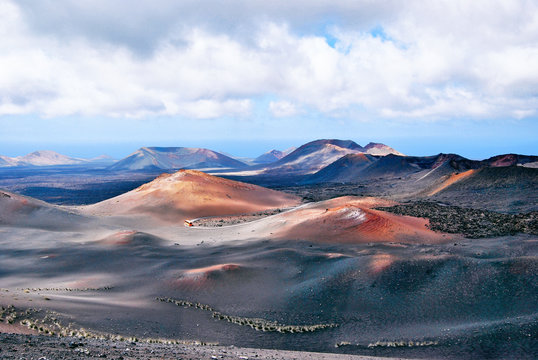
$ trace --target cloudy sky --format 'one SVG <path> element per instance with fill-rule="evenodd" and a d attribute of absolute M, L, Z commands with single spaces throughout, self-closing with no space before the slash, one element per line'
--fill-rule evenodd
<path fill-rule="evenodd" d="M 441 1 L 325 0 L 212 0 L 157 0 L 149 1 L 115 0 L 0 0 L 0 154 L 12 156 L 46 148 L 77 156 L 108 154 L 121 158 L 141 146 L 204 146 L 242 156 L 254 156 L 273 147 L 281 149 L 318 138 L 352 139 L 363 145 L 370 141 L 384 142 L 407 154 L 422 155 L 453 151 L 474 158 L 509 152 L 538 154 L 538 1 L 453 0 Z"/>

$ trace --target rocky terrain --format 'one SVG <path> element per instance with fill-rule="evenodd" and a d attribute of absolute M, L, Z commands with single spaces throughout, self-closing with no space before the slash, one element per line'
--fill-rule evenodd
<path fill-rule="evenodd" d="M 275 215 L 287 210 L 278 208 L 276 209 L 244 214 L 225 216 L 214 216 L 195 219 L 190 222 L 194 225 L 192 226 L 211 227 L 220 227 L 230 225 L 234 225 L 252 221 L 260 219 L 268 216 Z"/>
<path fill-rule="evenodd" d="M 534 212 L 519 214 L 506 214 L 490 211 L 452 206 L 430 202 L 413 202 L 387 207 L 382 207 L 377 209 L 403 215 L 426 218 L 429 220 L 429 228 L 436 231 L 461 234 L 468 238 L 483 238 L 499 236 L 512 235 L 519 233 L 525 233 L 534 235 L 538 235 L 538 212 Z"/>
<path fill-rule="evenodd" d="M 380 207 L 376 209 L 402 215 L 424 218 L 429 220 L 429 228 L 435 231 L 456 234 L 461 234 L 469 238 L 482 238 L 511 235 L 523 233 L 538 235 L 538 212 L 514 214 L 505 214 L 492 211 L 453 206 L 432 202 L 420 201 L 418 202 L 409 202 L 389 207 Z M 287 209 L 274 209 L 271 210 L 247 214 L 231 216 L 219 216 L 196 219 L 192 222 L 193 226 L 210 227 L 219 227 L 244 223 L 257 220 L 280 213 Z"/>
<path fill-rule="evenodd" d="M 81 339 L 72 337 L 58 338 L 40 335 L 30 335 L 0 333 L 0 358 L 8 360 L 33 359 L 40 360 L 67 359 L 100 359 L 123 360 L 135 359 L 140 360 L 174 359 L 191 360 L 211 359 L 234 360 L 262 359 L 279 360 L 381 360 L 383 358 L 377 357 L 338 354 L 259 349 L 240 348 L 233 346 L 211 346 L 199 344 L 154 344 L 126 341 L 118 341 L 94 339 Z"/>

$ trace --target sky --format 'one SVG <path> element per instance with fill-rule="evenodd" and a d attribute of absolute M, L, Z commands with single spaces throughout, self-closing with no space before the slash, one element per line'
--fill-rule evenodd
<path fill-rule="evenodd" d="M 270 1 L 244 0 L 155 0 L 151 1 L 115 0 L 0 0 L 0 155 L 16 156 L 44 148 L 73 156 L 88 157 L 107 154 L 120 159 L 142 146 L 181 146 L 204 147 L 238 156 L 253 157 L 273 148 L 283 149 L 321 138 L 351 139 L 364 146 L 370 141 L 385 143 L 408 155 L 429 155 L 449 151 L 477 159 L 508 152 L 538 155 L 538 1 L 457 0 L 439 1 L 353 0 L 274 0 Z"/>

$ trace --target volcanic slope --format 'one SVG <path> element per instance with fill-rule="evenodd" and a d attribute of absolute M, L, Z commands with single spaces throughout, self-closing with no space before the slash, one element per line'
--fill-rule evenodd
<path fill-rule="evenodd" d="M 515 154 L 504 154 L 495 156 L 483 161 L 492 167 L 518 166 L 525 166 L 529 164 L 534 164 L 538 162 L 538 156 L 527 155 Z"/>
<path fill-rule="evenodd" d="M 341 158 L 341 157 L 351 153 L 357 153 L 362 151 L 362 147 L 351 140 L 340 140 L 330 139 L 328 140 L 316 140 L 303 145 L 288 155 L 276 162 L 269 165 L 265 171 L 266 174 L 276 175 L 280 174 L 293 175 L 297 175 L 313 173 Z"/>
<path fill-rule="evenodd" d="M 393 216 L 389 213 L 372 209 L 379 206 L 388 206 L 394 202 L 376 198 L 342 197 L 316 203 L 311 203 L 293 210 L 273 217 L 280 224 L 273 227 L 274 238 L 304 240 L 325 243 L 381 243 L 390 242 L 431 244 L 436 243 L 442 243 L 456 237 L 441 233 L 437 233 L 428 229 L 428 221 L 424 219 L 405 216 Z"/>
<path fill-rule="evenodd" d="M 36 199 L 4 191 L 0 191 L 0 226 L 7 226 L 23 228 L 29 228 L 60 231 L 72 230 L 81 226 L 89 222 L 89 219 L 74 213 L 62 207 L 52 205 Z"/>
<path fill-rule="evenodd" d="M 334 162 L 308 177 L 302 182 L 306 184 L 312 183 L 333 182 L 354 182 L 362 170 L 377 160 L 378 159 L 369 154 L 360 153 L 355 154 L 350 154 L 346 155 Z"/>
<path fill-rule="evenodd" d="M 424 187 L 436 181 L 443 176 L 471 169 L 477 169 L 482 166 L 481 162 L 467 159 L 455 154 L 442 154 L 424 157 L 419 157 L 403 156 L 392 154 L 380 157 L 376 157 L 366 154 L 353 154 L 345 156 L 305 179 L 304 183 L 337 182 L 356 182 L 361 180 L 403 178 L 414 175 L 413 181 L 421 182 L 416 185 Z"/>
<path fill-rule="evenodd" d="M 447 154 L 441 153 L 437 155 L 420 157 L 406 156 L 391 153 L 384 156 L 370 156 L 366 159 L 358 153 L 345 156 L 310 176 L 303 182 L 308 183 L 331 182 L 355 182 L 363 179 L 405 177 L 412 175 L 418 176 L 414 180 L 435 185 L 432 182 L 447 176 L 456 175 L 462 172 L 490 167 L 522 167 L 533 168 L 538 161 L 538 157 L 532 156 L 513 154 L 498 155 L 481 161 L 468 159 L 456 154 Z"/>
<path fill-rule="evenodd" d="M 389 155 L 378 158 L 372 157 L 366 158 L 361 154 L 351 154 L 344 157 L 315 173 L 304 178 L 302 184 L 339 183 L 360 183 L 367 187 L 367 193 L 376 196 L 388 197 L 400 201 L 427 199 L 444 202 L 453 205 L 476 208 L 482 208 L 494 211 L 515 213 L 520 212 L 537 211 L 538 198 L 535 190 L 538 186 L 538 169 L 534 167 L 537 159 L 533 156 L 511 154 L 501 155 L 480 161 L 467 159 L 456 154 L 441 154 L 432 156 L 420 157 Z"/>
<path fill-rule="evenodd" d="M 168 222 L 177 223 L 187 219 L 208 216 L 249 213 L 276 208 L 287 208 L 300 204 L 300 199 L 295 196 L 253 185 L 212 176 L 202 172 L 193 170 L 181 170 L 173 174 L 163 174 L 151 182 L 143 185 L 136 189 L 121 195 L 96 204 L 84 207 L 82 211 L 86 213 L 98 215 L 121 215 L 132 214 L 147 215 Z"/>
<path fill-rule="evenodd" d="M 508 166 L 504 167 L 486 167 L 476 170 L 459 173 L 458 181 L 453 181 L 455 176 L 449 177 L 445 180 L 446 185 L 428 194 L 431 199 L 461 206 L 477 208 L 486 208 L 490 210 L 515 213 L 520 212 L 538 211 L 538 195 L 536 191 L 538 187 L 538 169 L 520 166 Z"/>
<path fill-rule="evenodd" d="M 381 158 L 362 170 L 360 174 L 360 178 L 376 178 L 399 177 L 408 175 L 421 170 L 420 166 L 411 160 L 404 156 L 399 156 L 390 154 Z"/>
<path fill-rule="evenodd" d="M 389 243 L 393 242 L 413 244 L 434 244 L 450 241 L 461 236 L 434 232 L 428 228 L 428 220 L 420 218 L 397 215 L 373 208 L 391 206 L 398 203 L 377 198 L 345 196 L 324 201 L 304 204 L 288 211 L 265 217 L 253 221 L 230 226 L 226 226 L 230 219 L 224 218 L 224 224 L 219 221 L 219 217 L 214 218 L 211 225 L 204 225 L 206 219 L 193 222 L 194 226 L 188 233 L 197 234 L 202 228 L 209 242 L 218 231 L 219 239 L 230 238 L 230 234 L 236 240 L 250 240 L 254 234 L 258 239 L 264 239 L 290 241 L 309 241 L 319 243 L 336 244 Z"/>
<path fill-rule="evenodd" d="M 526 165 L 536 162 L 536 157 L 523 155 L 508 154 L 496 156 L 482 161 L 472 161 L 456 155 L 440 156 L 434 163 L 431 170 L 419 172 L 403 180 L 403 186 L 399 186 L 417 198 L 426 198 L 454 205 L 476 208 L 482 208 L 495 211 L 516 213 L 520 212 L 537 211 L 538 197 L 535 190 L 538 186 L 538 169 Z"/>
<path fill-rule="evenodd" d="M 241 168 L 246 166 L 246 164 L 227 156 L 208 149 L 198 148 L 174 147 L 143 147 L 132 154 L 109 167 L 110 170 L 132 170 L 155 169 L 169 169 L 192 168 L 200 169 L 207 168 Z"/>

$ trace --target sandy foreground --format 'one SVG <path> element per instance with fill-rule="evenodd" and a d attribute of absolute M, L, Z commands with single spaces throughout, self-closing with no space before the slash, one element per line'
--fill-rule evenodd
<path fill-rule="evenodd" d="M 73 359 L 77 358 L 88 359 L 138 359 L 142 360 L 175 359 L 193 360 L 198 359 L 262 359 L 285 360 L 298 359 L 341 360 L 381 360 L 390 358 L 336 354 L 259 349 L 239 348 L 232 346 L 180 345 L 152 344 L 125 342 L 116 342 L 92 339 L 82 341 L 76 338 L 59 338 L 43 336 L 0 333 L 0 359 L 38 359 L 42 360 L 61 359 Z"/>

